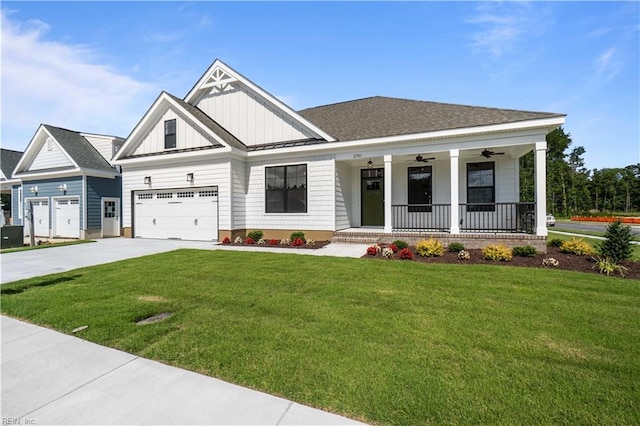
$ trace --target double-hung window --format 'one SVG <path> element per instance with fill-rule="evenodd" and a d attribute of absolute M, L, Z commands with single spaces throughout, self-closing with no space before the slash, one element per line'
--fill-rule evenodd
<path fill-rule="evenodd" d="M 307 164 L 300 165 L 293 165 L 270 167 L 265 167 L 265 209 L 266 213 L 307 213 Z"/>
<path fill-rule="evenodd" d="M 472 204 L 468 206 L 468 211 L 495 211 L 495 162 L 483 162 L 481 163 L 471 163 L 467 164 L 467 203 Z"/>
<path fill-rule="evenodd" d="M 432 166 L 423 166 L 421 167 L 408 167 L 408 212 L 432 212 Z"/>
<path fill-rule="evenodd" d="M 176 148 L 176 118 L 171 120 L 166 120 L 164 123 L 164 148 L 169 149 Z"/>

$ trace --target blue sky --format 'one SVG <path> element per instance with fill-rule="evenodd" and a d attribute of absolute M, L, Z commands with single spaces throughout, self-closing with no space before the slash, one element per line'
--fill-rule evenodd
<path fill-rule="evenodd" d="M 377 95 L 462 104 L 565 113 L 567 117 L 565 130 L 571 134 L 575 146 L 584 146 L 587 168 L 622 167 L 640 162 L 640 2 L 448 2 L 368 3 L 360 2 L 302 3 L 132 2 L 2 2 L 2 147 L 23 151 L 41 122 L 80 131 L 127 136 L 162 90 L 183 98 L 216 57 L 295 109 L 299 109 Z"/>

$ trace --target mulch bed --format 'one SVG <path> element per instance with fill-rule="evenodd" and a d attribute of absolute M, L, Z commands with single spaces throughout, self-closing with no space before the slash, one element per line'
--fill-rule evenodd
<path fill-rule="evenodd" d="M 594 267 L 595 263 L 592 256 L 580 256 L 568 253 L 563 253 L 556 247 L 548 247 L 548 252 L 545 254 L 539 253 L 532 257 L 522 257 L 514 256 L 512 260 L 507 262 L 493 261 L 483 259 L 481 250 L 475 250 L 471 249 L 467 250 L 470 254 L 470 260 L 462 260 L 458 259 L 458 253 L 454 252 L 446 251 L 443 256 L 430 258 L 416 255 L 414 246 L 410 248 L 414 254 L 414 261 L 425 263 L 471 264 L 504 265 L 510 266 L 540 268 L 545 268 L 542 264 L 543 259 L 552 258 L 556 259 L 559 263 L 557 267 L 546 267 L 548 269 L 556 269 L 599 274 L 599 269 Z M 625 261 L 620 263 L 627 268 L 624 278 L 635 279 L 640 280 L 640 262 Z M 368 258 L 378 258 L 382 260 L 388 260 L 379 253 L 375 256 L 365 254 L 361 257 Z"/>
<path fill-rule="evenodd" d="M 271 245 L 267 242 L 268 243 L 263 245 L 255 244 L 247 244 L 243 242 L 242 244 L 229 243 L 227 244 L 223 243 L 223 245 L 230 246 L 248 246 L 255 247 L 274 248 L 274 247 L 278 248 L 301 249 L 312 249 L 310 250 L 318 249 L 330 244 L 330 241 L 316 241 L 313 246 L 304 245 L 300 246 L 295 246 L 291 244 L 289 245 Z"/>

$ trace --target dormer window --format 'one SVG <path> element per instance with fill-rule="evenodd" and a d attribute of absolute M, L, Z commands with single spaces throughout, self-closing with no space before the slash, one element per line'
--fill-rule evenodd
<path fill-rule="evenodd" d="M 169 149 L 176 148 L 176 118 L 171 120 L 166 120 L 164 123 L 164 135 L 165 139 L 164 148 Z"/>

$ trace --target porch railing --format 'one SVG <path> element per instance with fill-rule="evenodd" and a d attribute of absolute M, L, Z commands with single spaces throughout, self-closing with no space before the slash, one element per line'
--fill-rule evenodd
<path fill-rule="evenodd" d="M 428 231 L 449 231 L 450 227 L 450 212 L 451 208 L 450 204 L 413 204 L 411 205 L 392 205 L 392 215 L 393 219 L 392 224 L 393 229 L 399 231 L 411 231 L 415 230 Z"/>
<path fill-rule="evenodd" d="M 483 204 L 463 203 L 459 204 L 460 232 L 484 232 L 535 233 L 535 203 L 511 202 L 513 203 L 499 203 Z M 428 231 L 449 232 L 451 227 L 451 204 L 422 204 L 420 205 L 392 205 L 392 226 L 394 231 Z"/>

